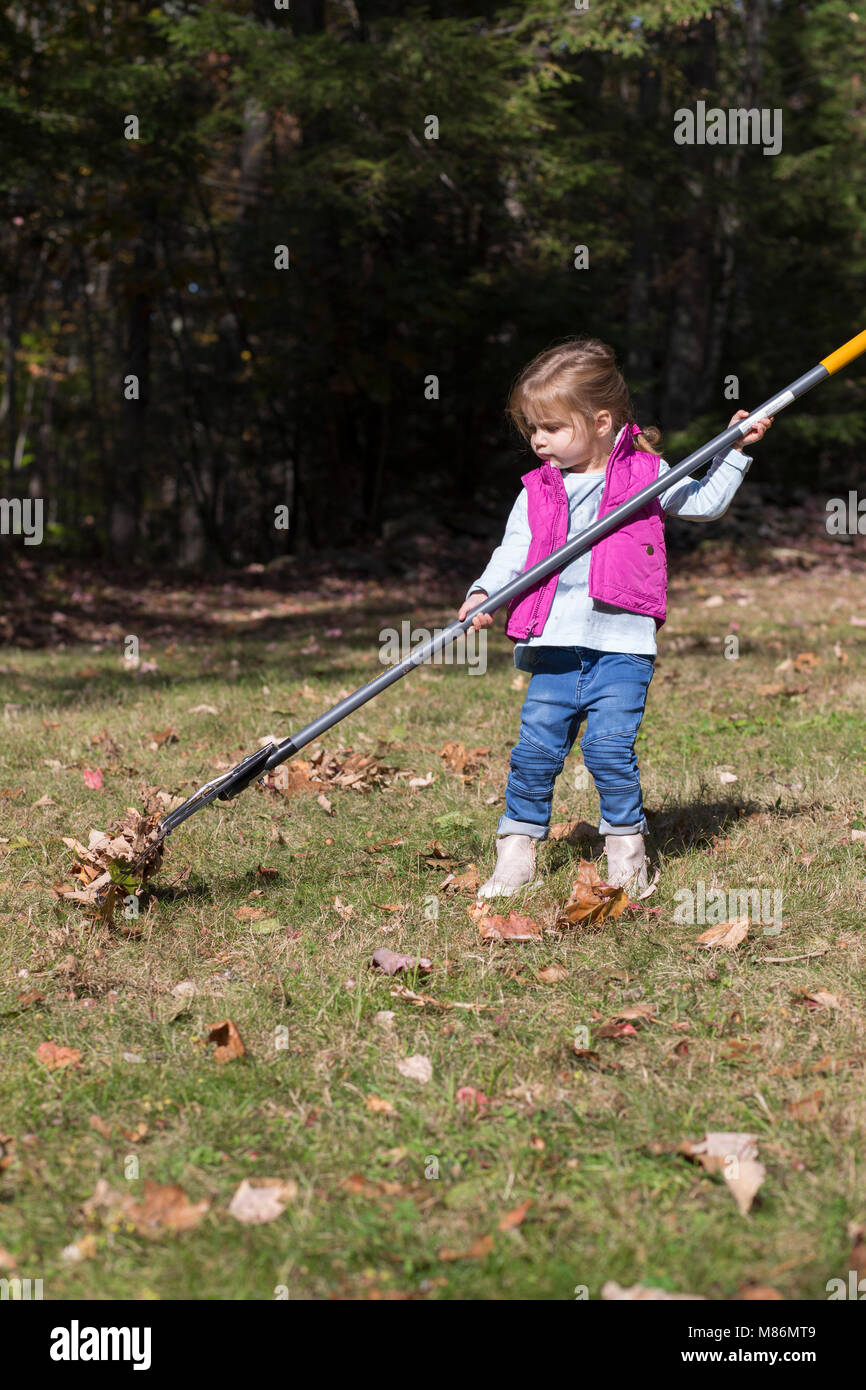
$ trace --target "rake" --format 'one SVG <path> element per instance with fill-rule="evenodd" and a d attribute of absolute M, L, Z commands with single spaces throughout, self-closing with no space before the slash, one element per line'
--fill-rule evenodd
<path fill-rule="evenodd" d="M 471 627 L 474 617 L 481 612 L 491 614 L 580 555 L 627 518 L 671 486 L 718 453 L 741 441 L 755 423 L 775 414 L 866 352 L 866 331 L 862 331 L 735 424 L 724 430 L 611 512 L 472 609 L 466 616 L 438 632 L 402 659 L 334 705 L 295 734 L 276 744 L 268 743 L 223 774 L 204 784 L 178 807 L 163 818 L 153 835 L 153 841 L 141 859 L 149 858 L 165 837 L 210 802 L 232 800 L 254 781 L 262 781 L 268 771 L 292 758 L 302 749 L 420 665 L 434 658 Z"/>

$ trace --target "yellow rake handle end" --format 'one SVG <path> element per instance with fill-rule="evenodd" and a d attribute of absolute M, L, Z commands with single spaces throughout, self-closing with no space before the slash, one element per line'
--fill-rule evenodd
<path fill-rule="evenodd" d="M 863 331 L 823 359 L 821 359 L 821 364 L 829 374 L 833 374 L 862 354 L 866 352 L 866 331 Z"/>

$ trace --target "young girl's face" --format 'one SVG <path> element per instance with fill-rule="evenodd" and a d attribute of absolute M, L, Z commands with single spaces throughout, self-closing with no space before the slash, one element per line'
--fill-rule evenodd
<path fill-rule="evenodd" d="M 611 447 L 609 412 L 600 412 L 597 420 L 598 430 L 592 430 L 582 416 L 575 414 L 562 414 L 536 419 L 527 412 L 526 419 L 531 429 L 530 444 L 537 456 L 562 470 L 596 468 L 605 463 Z"/>

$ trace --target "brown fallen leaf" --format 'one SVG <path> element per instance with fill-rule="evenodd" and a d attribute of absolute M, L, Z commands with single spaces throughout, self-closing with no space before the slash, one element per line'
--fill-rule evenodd
<path fill-rule="evenodd" d="M 20 1008 L 25 1008 L 38 1003 L 44 1002 L 46 998 L 45 992 L 36 989 L 23 992 L 17 996 L 17 1002 Z"/>
<path fill-rule="evenodd" d="M 526 1216 L 529 1209 L 533 1204 L 533 1199 L 527 1199 L 518 1207 L 500 1217 L 498 1224 L 499 1231 L 504 1232 L 517 1228 L 522 1223 Z"/>
<path fill-rule="evenodd" d="M 107 1139 L 111 1138 L 112 1130 L 110 1125 L 98 1115 L 94 1114 L 89 1117 L 89 1127 Z"/>
<path fill-rule="evenodd" d="M 832 1075 L 845 1069 L 847 1064 L 844 1060 L 828 1055 L 823 1056 L 813 1063 L 806 1063 L 798 1062 L 771 1068 L 770 1075 L 777 1075 L 794 1078 L 808 1073 L 819 1075 L 827 1074 Z"/>
<path fill-rule="evenodd" d="M 749 916 L 744 916 L 714 924 L 706 929 L 697 938 L 697 943 L 707 948 L 721 947 L 727 949 L 734 949 L 748 936 L 750 921 Z"/>
<path fill-rule="evenodd" d="M 411 1056 L 397 1061 L 396 1066 L 398 1071 L 405 1077 L 416 1081 L 422 1084 L 427 1084 L 432 1076 L 432 1064 L 429 1058 L 422 1054 L 415 1054 Z"/>
<path fill-rule="evenodd" d="M 122 1194 L 115 1192 L 110 1186 L 106 1179 L 100 1177 L 97 1181 L 93 1194 L 81 1204 L 81 1212 L 86 1217 L 105 1217 L 114 1210 L 121 1210 L 124 1204 L 133 1201 L 131 1194 L 126 1193 Z"/>
<path fill-rule="evenodd" d="M 747 1060 L 749 1054 L 760 1051 L 760 1044 L 739 1039 L 728 1039 L 720 1055 L 726 1060 L 735 1061 Z"/>
<path fill-rule="evenodd" d="M 169 727 L 160 732 L 152 732 L 145 736 L 149 749 L 154 750 L 179 741 L 179 736 L 174 728 Z"/>
<path fill-rule="evenodd" d="M 655 1015 L 655 1006 L 650 1004 L 637 1004 L 624 1007 L 598 1026 L 593 1027 L 593 1042 L 607 1038 L 617 1038 L 637 1035 L 635 1024 L 641 1025 L 646 1022 L 657 1022 Z"/>
<path fill-rule="evenodd" d="M 449 1262 L 465 1259 L 481 1259 L 492 1253 L 493 1247 L 493 1237 L 488 1234 L 476 1240 L 468 1249 L 460 1251 L 445 1247 L 439 1251 L 438 1257 L 440 1261 Z"/>
<path fill-rule="evenodd" d="M 221 1064 L 245 1055 L 246 1050 L 235 1025 L 229 1018 L 219 1023 L 210 1026 L 206 1042 L 216 1044 L 214 1055 L 214 1060 Z"/>
<path fill-rule="evenodd" d="M 482 769 L 482 762 L 490 753 L 490 747 L 467 749 L 462 742 L 448 741 L 439 752 L 440 757 L 448 768 L 458 774 L 464 783 L 468 781 Z"/>
<path fill-rule="evenodd" d="M 161 1186 L 145 1179 L 143 1200 L 139 1202 L 129 1193 L 115 1191 L 104 1178 L 99 1178 L 92 1196 L 82 1203 L 81 1212 L 87 1219 L 95 1219 L 105 1224 L 128 1223 L 140 1233 L 152 1239 L 159 1238 L 164 1232 L 186 1230 L 198 1225 L 210 1207 L 210 1201 L 205 1199 L 196 1204 L 191 1203 L 182 1188 L 176 1185 Z"/>
<path fill-rule="evenodd" d="M 784 1296 L 775 1289 L 770 1286 L 754 1283 L 746 1283 L 739 1289 L 737 1297 L 739 1301 L 784 1301 Z"/>
<path fill-rule="evenodd" d="M 801 988 L 794 993 L 795 1001 L 805 1004 L 810 1009 L 826 1008 L 828 1009 L 840 1007 L 840 1002 L 836 995 L 822 989 L 811 989 Z"/>
<path fill-rule="evenodd" d="M 74 897 L 77 890 L 71 885 L 64 882 L 51 885 L 51 893 L 56 897 L 60 899 L 67 897 Z"/>
<path fill-rule="evenodd" d="M 485 1115 L 492 1099 L 481 1090 L 472 1086 L 462 1086 L 456 1090 L 455 1100 L 460 1109 L 476 1113 L 480 1116 Z"/>
<path fill-rule="evenodd" d="M 75 1265 L 95 1257 L 99 1248 L 97 1240 L 93 1232 L 82 1236 L 75 1242 L 63 1248 L 61 1252 L 61 1257 L 66 1264 Z"/>
<path fill-rule="evenodd" d="M 536 972 L 538 979 L 544 983 L 557 983 L 567 978 L 569 973 L 567 969 L 561 965 L 555 964 L 544 968 Z"/>
<path fill-rule="evenodd" d="M 602 1286 L 601 1293 L 602 1299 L 608 1301 L 706 1301 L 705 1296 L 691 1293 L 673 1293 L 657 1288 L 637 1284 L 627 1288 L 619 1285 L 616 1281 L 609 1280 Z"/>
<path fill-rule="evenodd" d="M 380 1114 L 388 1116 L 395 1115 L 398 1113 L 392 1103 L 386 1099 L 373 1095 L 367 1095 L 365 1098 L 365 1106 L 372 1114 Z"/>
<path fill-rule="evenodd" d="M 423 851 L 425 855 L 440 859 L 449 859 L 449 854 L 440 840 L 432 840 L 426 844 Z"/>
<path fill-rule="evenodd" d="M 339 1180 L 338 1186 L 352 1195 L 361 1196 L 370 1199 L 380 1199 L 384 1197 L 405 1195 L 406 1189 L 402 1183 L 381 1179 L 367 1179 L 360 1173 L 354 1173 Z"/>
<path fill-rule="evenodd" d="M 626 1006 L 610 1016 L 612 1021 L 656 1021 L 656 1006 L 649 1004 L 637 1004 Z"/>
<path fill-rule="evenodd" d="M 459 891 L 466 891 L 474 894 L 480 885 L 480 875 L 476 865 L 470 863 L 464 872 L 459 874 L 449 874 L 440 886 L 442 890 Z"/>
<path fill-rule="evenodd" d="M 785 1111 L 792 1119 L 800 1121 L 811 1121 L 820 1118 L 823 1091 L 818 1087 L 815 1091 L 797 1100 L 789 1100 L 785 1102 Z"/>
<path fill-rule="evenodd" d="M 279 873 L 278 869 L 270 867 L 260 864 L 257 869 L 258 876 L 268 879 L 274 879 L 278 877 Z"/>
<path fill-rule="evenodd" d="M 271 1178 L 243 1179 L 235 1192 L 228 1208 L 229 1214 L 242 1224 L 249 1225 L 263 1224 L 272 1221 L 282 1214 L 288 1202 L 295 1200 L 299 1191 L 296 1181 Z"/>
<path fill-rule="evenodd" d="M 483 940 L 536 941 L 542 938 L 542 928 L 539 923 L 530 918 L 511 911 L 507 917 L 493 914 L 486 914 L 478 919 L 479 934 Z"/>
<path fill-rule="evenodd" d="M 637 1036 L 637 1030 L 631 1022 L 607 1022 L 593 1030 L 593 1041 L 609 1038 L 617 1038 L 625 1036 Z"/>
<path fill-rule="evenodd" d="M 428 973 L 433 967 L 432 961 L 425 957 L 413 957 L 392 951 L 386 948 L 380 948 L 375 951 L 371 960 L 370 965 L 392 976 L 403 970 L 417 969 L 423 973 Z"/>
<path fill-rule="evenodd" d="M 706 1171 L 712 1174 L 720 1172 L 733 1195 L 742 1215 L 748 1214 L 756 1195 L 766 1176 L 766 1168 L 759 1162 L 755 1135 L 733 1132 L 710 1132 L 698 1143 L 683 1141 L 679 1146 L 679 1152 L 690 1158 L 696 1159 Z"/>
<path fill-rule="evenodd" d="M 137 1204 L 133 1202 L 126 1207 L 124 1214 L 140 1234 L 152 1239 L 158 1238 L 166 1231 L 176 1232 L 193 1228 L 199 1224 L 210 1208 L 210 1200 L 206 1198 L 197 1203 L 191 1203 L 180 1185 L 160 1185 L 145 1179 L 143 1201 Z"/>
<path fill-rule="evenodd" d="M 148 1132 L 148 1127 L 147 1123 L 140 1121 L 134 1128 L 130 1129 L 121 1128 L 120 1133 L 129 1143 L 138 1143 L 145 1138 Z"/>
<path fill-rule="evenodd" d="M 237 920 L 244 921 L 256 921 L 264 918 L 267 914 L 267 909 L 254 907 L 249 904 L 244 904 L 235 910 L 233 915 Z"/>
<path fill-rule="evenodd" d="M 265 776 L 265 785 L 267 789 L 290 796 L 299 792 L 314 790 L 311 784 L 313 769 L 310 763 L 300 760 L 295 760 L 272 770 Z"/>
<path fill-rule="evenodd" d="M 410 777 L 408 781 L 408 786 L 413 789 L 422 789 L 430 786 L 438 779 L 429 771 L 424 777 L 418 776 Z M 399 776 L 402 774 L 396 774 Z"/>
<path fill-rule="evenodd" d="M 316 798 L 319 805 L 329 816 L 333 816 L 335 812 L 329 799 L 323 793 L 319 793 Z"/>
<path fill-rule="evenodd" d="M 68 1067 L 78 1068 L 81 1064 L 81 1052 L 77 1049 L 59 1046 L 52 1041 L 45 1041 L 39 1045 L 36 1051 L 36 1060 L 49 1069 L 58 1069 Z"/>
<path fill-rule="evenodd" d="M 561 918 L 573 925 L 584 925 L 595 924 L 607 918 L 618 920 L 628 903 L 628 896 L 624 889 L 607 884 L 599 875 L 594 862 L 581 858 L 576 879 L 570 897 L 562 908 Z"/>

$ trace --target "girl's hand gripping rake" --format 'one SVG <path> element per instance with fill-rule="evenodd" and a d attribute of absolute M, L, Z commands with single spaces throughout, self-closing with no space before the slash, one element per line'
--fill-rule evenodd
<path fill-rule="evenodd" d="M 161 821 L 148 854 L 170 833 L 198 810 L 215 799 L 231 800 L 253 781 L 262 778 L 267 771 L 285 761 L 412 670 L 448 647 L 460 635 L 470 628 L 476 613 L 492 613 L 584 552 L 634 512 L 716 454 L 740 442 L 759 420 L 772 416 L 866 351 L 866 330 L 844 344 L 780 392 L 714 438 L 579 535 L 494 594 L 397 663 L 335 705 L 297 733 L 278 744 L 269 743 L 224 774 L 203 785 L 189 798 Z"/>

